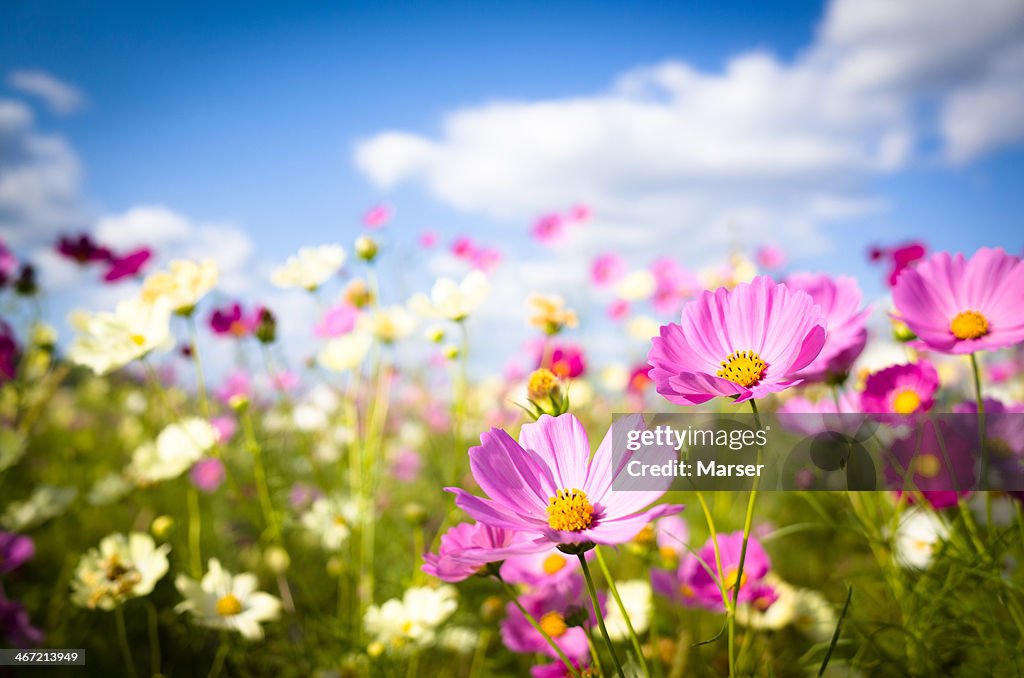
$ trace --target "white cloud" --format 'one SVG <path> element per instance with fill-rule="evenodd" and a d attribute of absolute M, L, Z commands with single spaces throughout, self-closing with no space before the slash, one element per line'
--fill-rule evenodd
<path fill-rule="evenodd" d="M 450 112 L 435 139 L 393 129 L 363 140 L 355 146 L 354 162 L 378 186 L 388 188 L 405 182 L 421 184 L 437 199 L 469 214 L 523 223 L 541 212 L 580 200 L 592 204 L 597 219 L 581 254 L 609 245 L 606 236 L 617 235 L 637 250 L 653 242 L 682 242 L 693 259 L 740 239 L 771 239 L 795 243 L 796 254 L 828 246 L 821 225 L 880 207 L 866 191 L 872 176 L 897 171 L 918 160 L 931 135 L 939 134 L 944 158 L 961 163 L 1024 136 L 1020 102 L 1024 101 L 1024 57 L 1018 44 L 1024 36 L 1024 4 L 1010 0 L 978 3 L 965 0 L 839 0 L 829 6 L 815 41 L 790 63 L 762 51 L 743 52 L 728 60 L 721 71 L 707 72 L 674 60 L 622 73 L 607 91 L 580 97 L 531 101 L 492 101 Z M 924 104 L 932 104 L 938 115 L 922 119 Z"/>
<path fill-rule="evenodd" d="M 69 114 L 79 110 L 85 105 L 85 98 L 78 88 L 57 78 L 44 70 L 17 70 L 11 72 L 8 77 L 8 84 L 13 88 L 23 92 L 37 96 L 43 99 L 51 110 L 60 114 Z"/>
<path fill-rule="evenodd" d="M 81 170 L 77 156 L 62 137 L 38 132 L 32 111 L 19 101 L 0 99 L 0 237 L 15 244 L 50 236 L 54 233 L 78 223 L 83 215 L 80 199 Z"/>
<path fill-rule="evenodd" d="M 136 206 L 118 214 L 105 215 L 97 221 L 94 233 L 98 241 L 119 251 L 148 245 L 156 252 L 159 262 L 163 263 L 175 258 L 198 259 L 211 258 L 216 261 L 221 272 L 220 289 L 230 293 L 242 293 L 248 291 L 254 281 L 248 266 L 253 252 L 253 243 L 245 232 L 235 225 L 215 222 L 197 222 L 166 207 L 158 206 Z"/>

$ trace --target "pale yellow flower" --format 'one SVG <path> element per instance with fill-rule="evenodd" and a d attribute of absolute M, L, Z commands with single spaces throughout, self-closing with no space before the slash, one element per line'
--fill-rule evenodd
<path fill-rule="evenodd" d="M 154 272 L 145 279 L 140 296 L 143 303 L 152 304 L 163 301 L 175 312 L 185 314 L 190 313 L 200 299 L 216 285 L 219 273 L 216 263 L 211 259 L 206 259 L 200 262 L 189 260 L 174 260 L 169 265 L 168 270 Z"/>
<path fill-rule="evenodd" d="M 550 335 L 558 334 L 563 328 L 573 328 L 578 326 L 578 319 L 575 311 L 566 308 L 564 299 L 556 295 L 545 295 L 534 293 L 527 297 L 526 304 L 530 312 L 529 321 L 530 325 L 539 329 Z"/>
<path fill-rule="evenodd" d="M 346 259 L 346 251 L 339 245 L 324 245 L 317 247 L 302 247 L 297 254 L 288 258 L 285 264 L 272 271 L 271 280 L 275 286 L 284 288 L 297 287 L 311 291 L 315 290 L 337 273 Z"/>
<path fill-rule="evenodd" d="M 164 299 L 148 305 L 137 298 L 119 304 L 113 313 L 108 312 L 90 313 L 82 311 L 73 312 L 69 319 L 70 323 L 79 333 L 69 349 L 68 356 L 72 362 L 88 367 L 99 375 L 105 374 L 147 354 L 154 349 L 170 347 L 174 343 L 170 333 L 170 320 L 171 308 Z"/>

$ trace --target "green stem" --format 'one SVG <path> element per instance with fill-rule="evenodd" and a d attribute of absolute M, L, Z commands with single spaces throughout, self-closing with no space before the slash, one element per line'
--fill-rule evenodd
<path fill-rule="evenodd" d="M 128 640 L 124 616 L 123 605 L 117 605 L 115 609 L 115 615 L 119 645 L 121 650 L 126 667 L 127 675 L 131 678 L 136 678 L 137 675 L 132 657 L 130 646 Z"/>
<path fill-rule="evenodd" d="M 757 496 L 760 478 L 755 475 L 750 493 L 744 522 L 742 544 L 736 574 L 736 580 L 733 591 L 731 605 L 728 609 L 728 634 L 729 666 L 730 676 L 736 676 L 735 630 L 736 624 L 736 609 L 739 603 L 739 595 L 741 586 L 743 582 L 743 573 Z M 754 398 L 749 401 L 757 429 L 761 430 L 762 426 L 757 406 Z M 759 447 L 756 464 L 761 464 L 763 455 L 763 448 Z"/>
<path fill-rule="evenodd" d="M 209 419 L 210 415 L 210 409 L 200 355 L 198 345 L 198 333 L 195 321 L 194 315 L 190 312 L 187 319 L 189 325 L 191 357 L 195 368 L 197 391 L 200 403 L 201 412 L 204 419 Z"/>
<path fill-rule="evenodd" d="M 988 491 L 988 455 L 985 443 L 985 414 L 982 396 L 980 369 L 975 353 L 971 353 L 969 357 L 972 369 L 976 403 L 976 409 L 978 425 L 978 435 L 979 453 L 981 457 L 981 469 L 979 489 L 985 493 L 986 518 L 988 529 L 992 530 L 992 512 L 991 497 Z"/>
<path fill-rule="evenodd" d="M 156 608 L 151 601 L 147 601 L 148 624 L 150 648 L 151 668 L 151 675 L 154 676 L 161 674 L 161 653 L 159 637 L 159 625 L 158 614 Z"/>
<path fill-rule="evenodd" d="M 630 636 L 633 647 L 638 657 L 644 675 L 649 676 L 650 670 L 643 653 L 639 638 L 632 624 L 628 613 L 619 593 L 599 547 L 594 549 L 597 562 L 611 593 L 622 616 Z"/>
<path fill-rule="evenodd" d="M 230 647 L 226 639 L 225 633 L 221 632 L 220 641 L 217 652 L 207 678 L 217 678 L 220 674 L 225 664 Z"/>
<path fill-rule="evenodd" d="M 189 522 L 188 526 L 189 544 L 189 560 L 192 576 L 198 580 L 202 575 L 201 540 L 201 514 L 198 493 L 195 487 L 189 484 L 187 491 L 187 499 Z"/>
<path fill-rule="evenodd" d="M 626 678 L 621 663 L 616 654 L 613 643 L 607 630 L 591 572 L 584 553 L 577 553 L 584 574 L 597 621 L 603 637 L 608 648 L 612 659 L 615 664 L 617 673 L 620 678 Z"/>
<path fill-rule="evenodd" d="M 498 575 L 496 575 L 498 579 L 503 585 L 510 600 L 519 610 L 524 617 L 531 625 L 545 640 L 554 651 L 563 663 L 570 674 L 575 678 L 579 678 L 579 673 L 576 668 L 549 634 L 546 633 L 539 623 L 525 608 L 519 601 L 516 593 L 513 588 Z"/>
<path fill-rule="evenodd" d="M 274 510 L 267 482 L 266 473 L 262 458 L 262 450 L 256 438 L 251 416 L 246 409 L 241 416 L 246 446 L 252 455 L 254 471 L 254 478 L 256 482 L 258 498 L 267 528 L 270 530 L 273 541 L 283 547 L 280 530 Z"/>

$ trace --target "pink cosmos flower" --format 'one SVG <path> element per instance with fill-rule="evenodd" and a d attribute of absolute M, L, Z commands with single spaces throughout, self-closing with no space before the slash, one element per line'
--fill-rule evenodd
<path fill-rule="evenodd" d="M 821 353 L 798 375 L 809 381 L 817 381 L 844 376 L 865 347 L 867 340 L 866 320 L 871 308 L 861 308 L 861 293 L 855 279 L 848 276 L 841 276 L 834 279 L 828 275 L 800 273 L 787 277 L 784 284 L 791 289 L 806 291 L 825 314 L 827 337 Z"/>
<path fill-rule="evenodd" d="M 666 516 L 655 523 L 655 537 L 657 546 L 662 557 L 671 560 L 677 560 L 684 554 L 688 552 L 686 547 L 689 543 L 690 534 L 688 524 L 679 516 Z"/>
<path fill-rule="evenodd" d="M 981 248 L 968 260 L 961 254 L 938 253 L 901 274 L 892 292 L 895 307 L 899 316 L 920 339 L 920 344 L 938 352 L 953 354 L 965 354 L 983 350 L 998 350 L 1024 341 L 1024 262 L 1020 258 L 1008 255 L 1002 249 Z"/>
<path fill-rule="evenodd" d="M 212 310 L 209 319 L 209 327 L 214 334 L 222 336 L 244 337 L 254 332 L 259 322 L 259 315 L 258 311 L 247 317 L 240 303 L 236 302 L 229 306 Z"/>
<path fill-rule="evenodd" d="M 12 251 L 8 247 L 4 241 L 0 239 L 0 288 L 4 287 L 14 276 L 18 268 L 18 262 Z"/>
<path fill-rule="evenodd" d="M 621 279 L 626 273 L 626 263 L 620 256 L 614 253 L 606 253 L 595 258 L 592 263 L 591 268 L 591 278 L 595 285 L 602 286 L 606 286 L 614 283 Z"/>
<path fill-rule="evenodd" d="M 771 244 L 761 245 L 755 253 L 755 261 L 760 268 L 767 270 L 774 270 L 781 269 L 786 263 L 786 256 L 784 251 L 778 246 Z"/>
<path fill-rule="evenodd" d="M 687 586 L 692 593 L 694 604 L 718 611 L 724 610 L 720 586 L 720 582 L 732 598 L 735 586 L 743 540 L 743 532 L 737 532 L 718 535 L 718 546 L 721 562 L 722 577 L 712 576 L 705 568 L 698 565 L 680 566 L 680 572 L 687 579 L 680 579 L 680 588 Z M 748 542 L 739 594 L 739 602 L 751 602 L 764 594 L 759 588 L 771 566 L 770 559 L 757 539 L 752 536 Z M 713 541 L 709 539 L 698 552 L 699 558 L 710 565 L 713 571 L 717 568 Z"/>
<path fill-rule="evenodd" d="M 548 349 L 549 350 L 547 367 L 555 374 L 560 377 L 574 379 L 584 374 L 586 370 L 586 360 L 582 348 L 572 343 L 556 343 L 546 350 L 545 346 L 546 342 L 545 338 L 530 342 L 529 348 L 534 357 L 535 368 L 540 368 Z"/>
<path fill-rule="evenodd" d="M 530 674 L 531 678 L 571 678 L 573 674 L 571 674 L 565 664 L 559 661 L 553 663 L 534 665 L 530 670 Z M 588 675 L 584 672 L 588 667 L 575 660 L 570 660 L 575 670 L 577 675 Z"/>
<path fill-rule="evenodd" d="M 607 311 L 608 317 L 615 322 L 622 322 L 630 314 L 631 308 L 628 301 L 620 299 L 616 299 L 609 304 Z"/>
<path fill-rule="evenodd" d="M 580 564 L 578 558 L 564 553 L 549 546 L 543 550 L 522 555 L 515 555 L 507 558 L 501 567 L 500 574 L 505 581 L 514 584 L 524 584 L 531 587 L 542 587 L 556 585 L 580 570 Z M 592 555 L 588 552 L 587 556 Z"/>
<path fill-rule="evenodd" d="M 222 402 L 230 405 L 232 399 L 238 397 L 249 398 L 252 388 L 251 380 L 247 372 L 240 371 L 235 371 L 228 375 L 220 387 L 216 392 L 216 397 Z"/>
<path fill-rule="evenodd" d="M 33 557 L 35 553 L 34 541 L 29 537 L 10 532 L 0 531 L 0 574 L 11 572 Z"/>
<path fill-rule="evenodd" d="M 341 336 L 351 332 L 355 325 L 359 315 L 359 310 L 354 306 L 344 302 L 327 310 L 314 328 L 314 334 L 321 338 L 332 338 Z"/>
<path fill-rule="evenodd" d="M 888 282 L 891 287 L 895 286 L 902 272 L 913 265 L 924 257 L 927 251 L 923 243 L 917 242 L 912 242 L 896 247 L 889 251 L 889 255 L 891 260 L 891 265 L 888 277 Z"/>
<path fill-rule="evenodd" d="M 482 247 L 475 252 L 471 262 L 473 267 L 487 273 L 492 272 L 500 263 L 502 259 L 502 254 L 498 249 Z"/>
<path fill-rule="evenodd" d="M 566 617 L 574 608 L 580 608 L 589 612 L 591 627 L 594 622 L 593 607 L 584 590 L 583 576 L 576 575 L 567 579 L 563 585 L 543 588 L 521 597 L 520 602 L 525 610 L 536 620 L 570 661 L 577 662 L 589 657 L 589 647 L 585 630 L 579 626 L 569 627 L 566 623 Z M 507 607 L 507 615 L 501 625 L 502 640 L 507 648 L 517 653 L 541 653 L 553 657 L 558 656 L 547 642 L 527 620 L 517 606 L 510 602 Z"/>
<path fill-rule="evenodd" d="M 17 601 L 0 598 L 0 640 L 4 645 L 23 649 L 40 645 L 45 637 L 42 631 L 32 625 L 27 611 L 21 603 Z"/>
<path fill-rule="evenodd" d="M 149 248 L 143 247 L 122 256 L 112 256 L 108 261 L 108 268 L 103 277 L 104 282 L 115 282 L 124 278 L 137 275 L 146 264 L 152 258 L 152 252 Z"/>
<path fill-rule="evenodd" d="M 925 360 L 915 363 L 892 366 L 871 374 L 867 377 L 864 390 L 861 396 L 861 408 L 863 412 L 906 415 L 930 410 L 934 404 L 934 397 L 939 385 L 938 375 L 933 365 Z"/>
<path fill-rule="evenodd" d="M 476 574 L 486 564 L 503 560 L 508 557 L 540 548 L 524 535 L 516 532 L 481 524 L 460 523 L 447 531 L 441 538 L 437 554 L 431 553 L 424 554 L 424 564 L 421 569 L 426 573 L 447 582 L 457 582 L 462 581 Z"/>
<path fill-rule="evenodd" d="M 655 311 L 662 315 L 677 312 L 685 300 L 690 299 L 704 287 L 697 275 L 681 266 L 677 261 L 668 257 L 662 257 L 655 260 L 650 267 L 650 271 L 654 275 L 656 283 L 654 292 L 651 298 Z"/>
<path fill-rule="evenodd" d="M 225 468 L 223 463 L 219 459 L 210 457 L 203 459 L 195 463 L 190 471 L 189 476 L 194 486 L 205 493 L 210 493 L 214 492 L 219 488 L 225 477 Z"/>
<path fill-rule="evenodd" d="M 477 255 L 479 248 L 472 239 L 467 236 L 460 236 L 451 244 L 451 253 L 458 258 L 468 260 L 472 260 Z"/>
<path fill-rule="evenodd" d="M 274 374 L 271 379 L 272 384 L 275 389 L 281 392 L 288 392 L 293 390 L 299 386 L 301 380 L 298 374 L 288 370 L 283 370 Z"/>
<path fill-rule="evenodd" d="M 456 495 L 456 504 L 478 521 L 496 527 L 527 533 L 538 543 L 562 545 L 601 544 L 619 544 L 630 540 L 651 520 L 681 511 L 680 505 L 659 505 L 644 511 L 640 510 L 660 498 L 668 487 L 669 478 L 657 489 L 612 489 L 613 481 L 621 476 L 623 484 L 632 479 L 624 471 L 630 460 L 649 454 L 652 464 L 675 457 L 675 450 L 649 447 L 636 453 L 628 452 L 613 462 L 612 435 L 623 437 L 628 430 L 643 427 L 643 419 L 638 416 L 620 419 L 605 437 L 592 459 L 586 430 L 574 415 L 564 414 L 556 418 L 545 414 L 534 423 L 522 426 L 518 442 L 503 430 L 493 429 L 481 436 L 481 445 L 469 450 L 471 471 L 476 482 L 490 498 L 479 498 L 459 488 L 445 488 Z M 650 479 L 645 479 L 645 487 L 650 487 Z"/>
<path fill-rule="evenodd" d="M 417 479 L 422 471 L 423 463 L 422 457 L 416 450 L 409 448 L 403 448 L 398 451 L 392 461 L 391 468 L 391 473 L 393 477 L 401 482 L 411 482 Z"/>
<path fill-rule="evenodd" d="M 631 371 L 627 385 L 627 392 L 636 395 L 643 395 L 647 388 L 653 381 L 650 377 L 650 373 L 652 369 L 649 364 L 643 364 L 636 367 Z"/>
<path fill-rule="evenodd" d="M 216 433 L 218 442 L 222 444 L 229 442 L 237 430 L 237 424 L 235 419 L 230 416 L 219 416 L 211 418 L 210 423 Z"/>
<path fill-rule="evenodd" d="M 968 439 L 946 420 L 923 420 L 907 435 L 897 439 L 889 446 L 885 475 L 890 487 L 905 487 L 919 490 L 924 499 L 936 509 L 948 508 L 957 504 L 960 498 L 966 496 L 975 483 L 973 438 Z M 915 494 L 910 492 L 908 499 L 912 504 L 918 500 Z M 897 491 L 897 496 L 903 495 L 902 491 Z"/>
<path fill-rule="evenodd" d="M 567 220 L 573 222 L 584 222 L 589 220 L 592 215 L 592 209 L 587 205 L 582 203 L 578 203 L 569 208 L 566 217 Z"/>
<path fill-rule="evenodd" d="M 6 322 L 0 319 L 0 385 L 14 378 L 17 370 L 17 366 L 20 359 L 20 349 L 13 330 Z"/>
<path fill-rule="evenodd" d="M 109 261 L 112 256 L 111 250 L 96 243 L 87 233 L 76 236 L 61 236 L 58 240 L 56 248 L 58 254 L 75 262 L 80 265 L 96 262 L 102 262 Z"/>
<path fill-rule="evenodd" d="M 546 245 L 551 245 L 556 243 L 564 237 L 565 233 L 565 222 L 560 214 L 554 213 L 549 213 L 543 215 L 538 218 L 531 229 L 531 234 L 535 240 Z"/>
<path fill-rule="evenodd" d="M 394 216 L 394 209 L 386 204 L 379 204 L 370 208 L 363 216 L 363 223 L 366 228 L 373 229 L 377 229 L 382 227 Z"/>
<path fill-rule="evenodd" d="M 438 233 L 434 230 L 426 229 L 420 233 L 418 240 L 419 245 L 424 248 L 427 249 L 433 248 L 437 243 L 439 239 Z"/>
<path fill-rule="evenodd" d="M 720 288 L 714 292 L 706 291 L 683 308 L 681 323 L 661 326 L 660 336 L 653 338 L 648 360 L 653 369 L 650 373 L 659 393 L 671 402 L 682 405 L 698 405 L 718 396 L 734 397 L 740 402 L 783 390 L 802 381 L 796 375 L 818 356 L 826 340 L 825 319 L 820 308 L 805 291 L 793 290 L 762 275 L 750 283 L 737 285 L 734 289 Z"/>

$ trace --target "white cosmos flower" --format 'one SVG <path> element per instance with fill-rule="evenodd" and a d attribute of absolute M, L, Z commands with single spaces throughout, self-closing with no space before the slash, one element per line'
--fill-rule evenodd
<path fill-rule="evenodd" d="M 342 499 L 338 497 L 321 497 L 316 499 L 307 511 L 299 518 L 304 528 L 318 536 L 323 548 L 329 551 L 337 551 L 343 546 L 350 536 L 351 528 L 360 518 L 360 511 L 358 505 L 355 501 Z"/>
<path fill-rule="evenodd" d="M 765 610 L 753 604 L 743 604 L 737 608 L 737 621 L 745 626 L 761 630 L 778 630 L 791 625 L 808 636 L 819 642 L 826 640 L 833 634 L 836 622 L 836 614 L 829 602 L 817 591 L 795 587 L 773 576 L 769 575 L 766 581 L 777 597 Z"/>
<path fill-rule="evenodd" d="M 259 640 L 263 638 L 262 622 L 274 620 L 280 616 L 281 603 L 279 599 L 267 593 L 257 591 L 258 581 L 256 575 L 249 573 L 233 575 L 224 570 L 217 559 L 210 559 L 207 572 L 199 583 L 186 575 L 179 575 L 175 581 L 175 586 L 185 599 L 174 608 L 177 613 L 189 612 L 196 623 L 208 627 L 236 631 L 249 640 Z"/>
<path fill-rule="evenodd" d="M 13 502 L 7 505 L 0 519 L 0 525 L 6 529 L 15 532 L 23 532 L 43 524 L 49 520 L 62 514 L 77 496 L 79 492 L 73 487 L 65 487 L 49 485 L 39 485 L 27 499 L 19 502 Z"/>
<path fill-rule="evenodd" d="M 285 264 L 271 272 L 271 280 L 275 286 L 284 288 L 297 287 L 312 291 L 317 289 L 340 269 L 346 258 L 346 251 L 339 245 L 324 245 L 317 247 L 302 247 L 297 254 L 289 257 Z"/>
<path fill-rule="evenodd" d="M 616 583 L 616 587 L 634 630 L 637 634 L 641 634 L 647 630 L 649 626 L 652 612 L 653 598 L 651 586 L 646 580 L 629 580 Z M 614 640 L 623 640 L 629 637 L 629 630 L 616 601 L 609 595 L 605 620 L 609 636 Z"/>
<path fill-rule="evenodd" d="M 208 421 L 200 418 L 190 418 L 177 423 L 171 424 L 164 428 L 153 442 L 147 442 L 136 449 L 128 470 L 129 475 L 142 483 L 153 483 L 177 477 L 199 460 L 205 452 L 212 448 L 217 439 L 217 432 Z"/>
<path fill-rule="evenodd" d="M 416 327 L 416 318 L 402 306 L 396 305 L 385 308 L 381 308 L 360 317 L 358 331 L 368 332 L 382 342 L 389 344 L 409 336 Z"/>
<path fill-rule="evenodd" d="M 68 358 L 73 362 L 90 368 L 98 375 L 102 375 L 144 356 L 154 349 L 170 347 L 174 343 L 170 333 L 170 322 L 171 308 L 165 300 L 150 304 L 143 303 L 139 298 L 120 302 L 114 312 L 90 313 L 78 310 L 70 315 L 69 322 L 79 332 L 68 351 Z"/>
<path fill-rule="evenodd" d="M 152 537 L 144 533 L 137 532 L 127 535 L 114 533 L 104 538 L 97 548 L 91 549 L 81 557 L 72 580 L 72 602 L 82 607 L 111 610 L 128 599 L 148 595 L 153 589 L 157 581 L 165 575 L 169 566 L 167 555 L 171 547 L 167 544 L 157 547 Z"/>
<path fill-rule="evenodd" d="M 167 271 L 156 271 L 145 278 L 139 298 L 148 305 L 163 301 L 176 312 L 185 313 L 190 312 L 202 297 L 216 285 L 219 273 L 216 263 L 211 259 L 206 259 L 200 262 L 189 260 L 175 260 L 170 263 Z"/>
<path fill-rule="evenodd" d="M 490 292 L 490 284 L 486 276 L 479 270 L 474 270 L 465 277 L 460 284 L 449 278 L 439 278 L 433 286 L 429 298 L 420 292 L 410 299 L 409 307 L 416 313 L 428 318 L 441 318 L 460 322 L 480 306 Z"/>
<path fill-rule="evenodd" d="M 943 540 L 944 541 L 949 537 L 949 527 L 940 517 L 929 511 L 921 509 L 913 509 L 903 514 L 893 537 L 893 547 L 895 560 L 904 567 L 909 568 L 925 569 L 930 565 L 935 551 Z"/>
<path fill-rule="evenodd" d="M 654 293 L 657 283 L 653 273 L 647 270 L 637 270 L 626 275 L 622 280 L 618 282 L 615 288 L 616 294 L 621 298 L 628 301 L 640 301 L 648 298 Z"/>
<path fill-rule="evenodd" d="M 326 341 L 317 358 L 319 363 L 328 370 L 341 372 L 357 368 L 364 360 L 372 343 L 372 338 L 368 333 L 361 331 L 354 331 Z"/>
<path fill-rule="evenodd" d="M 402 599 L 392 599 L 379 606 L 373 605 L 368 608 L 364 617 L 364 627 L 373 640 L 387 648 L 400 649 L 410 646 L 424 646 L 432 644 L 436 639 L 436 629 L 457 609 L 456 592 L 453 586 L 445 585 L 437 588 L 421 587 L 408 589 Z"/>

